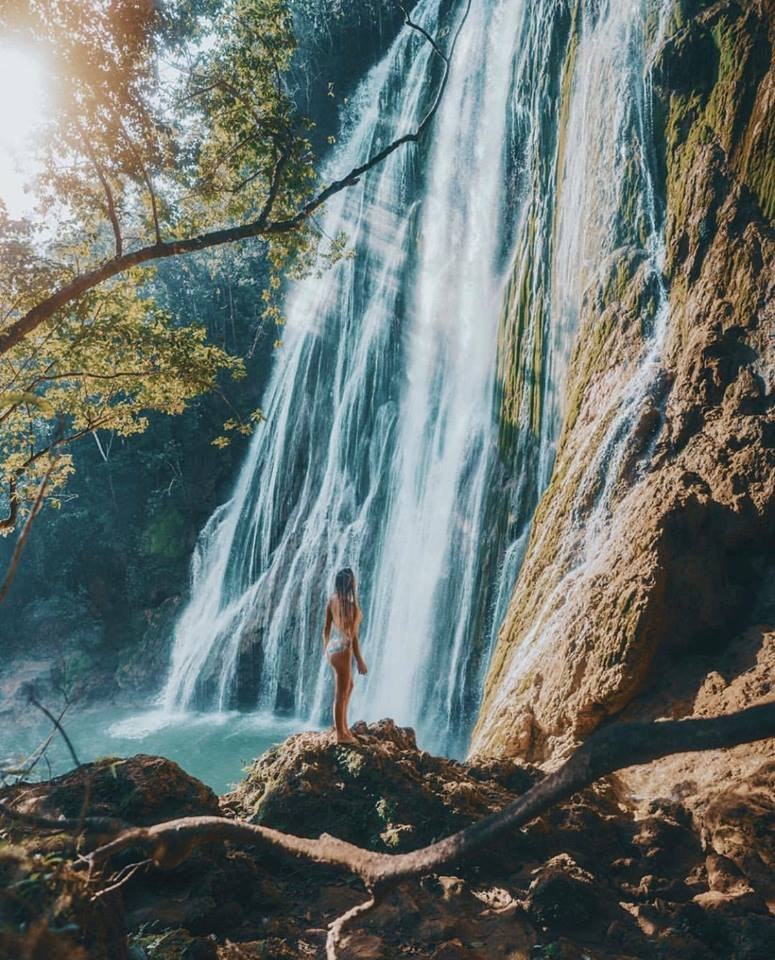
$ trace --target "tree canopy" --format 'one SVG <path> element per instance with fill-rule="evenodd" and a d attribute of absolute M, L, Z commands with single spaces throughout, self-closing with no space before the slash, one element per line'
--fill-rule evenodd
<path fill-rule="evenodd" d="M 215 386 L 220 374 L 243 375 L 242 361 L 206 342 L 202 326 L 177 324 L 154 300 L 152 271 L 143 265 L 164 255 L 168 246 L 213 232 L 252 220 L 288 219 L 309 196 L 315 177 L 307 120 L 299 116 L 283 79 L 295 47 L 291 15 L 284 0 L 235 0 L 226 4 L 192 0 L 160 4 L 145 0 L 18 0 L 3 6 L 0 23 L 5 40 L 26 46 L 45 64 L 52 99 L 38 143 L 31 186 L 36 203 L 34 219 L 12 220 L 0 205 L 0 466 L 7 498 L 6 530 L 15 526 L 21 506 L 32 504 L 43 476 L 52 494 L 73 469 L 70 456 L 59 452 L 69 441 L 101 427 L 126 435 L 145 429 L 148 409 L 177 414 L 191 398 Z M 316 239 L 300 220 L 299 226 L 268 236 L 267 253 L 275 268 L 312 254 Z"/>
<path fill-rule="evenodd" d="M 0 201 L 0 469 L 8 511 L 0 529 L 12 529 L 24 507 L 36 502 L 43 477 L 51 495 L 73 469 L 63 445 L 101 427 L 126 435 L 145 429 L 148 409 L 177 414 L 192 398 L 216 385 L 222 374 L 243 375 L 242 361 L 209 344 L 199 326 L 176 323 L 153 299 L 153 264 L 165 258 L 255 237 L 272 270 L 264 295 L 266 319 L 282 325 L 276 298 L 283 270 L 307 271 L 321 259 L 329 263 L 343 253 L 342 237 L 322 239 L 309 217 L 332 195 L 349 186 L 400 146 L 417 140 L 434 115 L 446 82 L 449 58 L 400 6 L 406 21 L 443 61 L 443 74 L 431 106 L 415 130 L 402 133 L 359 166 L 327 185 L 318 185 L 310 134 L 313 124 L 299 112 L 287 79 L 296 45 L 289 0 L 9 0 L 0 9 L 0 29 L 6 41 L 30 47 L 45 64 L 53 97 L 38 144 L 31 186 L 36 203 L 34 219 L 12 220 Z M 256 414 L 227 422 L 226 429 L 247 431 Z"/>

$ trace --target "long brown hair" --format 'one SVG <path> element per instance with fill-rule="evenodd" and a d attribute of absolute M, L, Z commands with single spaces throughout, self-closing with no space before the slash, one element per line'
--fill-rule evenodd
<path fill-rule="evenodd" d="M 355 592 L 355 575 L 350 567 L 342 569 L 336 574 L 334 588 L 340 621 L 343 629 L 351 633 L 359 622 L 361 617 L 360 610 Z"/>

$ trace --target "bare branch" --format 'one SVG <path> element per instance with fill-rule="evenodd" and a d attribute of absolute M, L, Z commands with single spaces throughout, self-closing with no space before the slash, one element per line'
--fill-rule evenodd
<path fill-rule="evenodd" d="M 96 901 L 100 898 L 105 896 L 122 887 L 135 875 L 141 870 L 147 870 L 154 862 L 149 858 L 138 862 L 128 865 L 118 872 L 113 883 L 108 886 L 101 889 L 92 896 L 92 902 Z"/>
<path fill-rule="evenodd" d="M 415 22 L 411 20 L 410 16 L 404 3 L 399 3 L 399 7 L 404 17 L 404 21 L 405 25 L 418 32 L 431 46 L 436 54 L 443 60 L 445 64 L 449 64 L 449 57 L 445 55 L 438 45 L 435 40 L 425 29 Z"/>
<path fill-rule="evenodd" d="M 152 215 L 154 227 L 154 232 L 157 244 L 162 243 L 156 196 L 151 179 L 144 165 L 141 168 L 142 176 L 148 191 L 151 203 Z"/>
<path fill-rule="evenodd" d="M 11 559 L 8 569 L 0 588 L 0 604 L 4 601 L 15 576 L 20 558 L 28 540 L 32 525 L 43 505 L 45 494 L 54 464 L 52 459 L 41 481 L 37 495 L 15 547 Z M 12 481 L 14 488 L 12 499 L 10 516 L 2 522 L 7 523 L 12 517 L 15 521 L 18 506 L 14 480 Z M 52 715 L 51 719 L 57 724 Z"/>
<path fill-rule="evenodd" d="M 39 762 L 45 755 L 57 731 L 57 724 L 52 730 L 45 739 L 25 760 L 27 766 L 20 772 L 20 776 L 27 778 L 33 771 Z M 57 719 L 60 724 L 71 703 L 66 702 Z"/>
<path fill-rule="evenodd" d="M 76 753 L 71 740 L 58 719 L 43 705 L 39 703 L 33 694 L 29 692 L 28 697 L 28 701 L 45 715 L 53 724 L 64 740 L 76 768 L 81 768 L 81 763 Z"/>
<path fill-rule="evenodd" d="M 274 166 L 269 189 L 266 200 L 259 217 L 259 221 L 266 223 L 270 216 L 279 192 L 280 187 L 284 170 L 290 158 L 290 150 L 286 149 L 281 151 Z"/>
<path fill-rule="evenodd" d="M 6 517 L 0 520 L 0 530 L 11 530 L 15 527 L 18 515 L 18 505 L 17 482 L 15 477 L 11 477 L 9 481 L 9 511 Z"/>
<path fill-rule="evenodd" d="M 123 254 L 123 243 L 113 193 L 108 180 L 90 144 L 87 132 L 79 121 L 78 125 L 85 150 L 99 179 L 105 194 L 107 211 L 114 234 L 116 258 Z"/>

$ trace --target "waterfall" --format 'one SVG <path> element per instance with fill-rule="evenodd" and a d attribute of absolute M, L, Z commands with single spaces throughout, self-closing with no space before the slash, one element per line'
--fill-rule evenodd
<path fill-rule="evenodd" d="M 658 227 L 650 180 L 636 171 L 647 168 L 647 137 L 633 134 L 648 96 L 643 64 L 655 3 L 594 0 L 474 0 L 459 36 L 442 104 L 422 145 L 402 147 L 377 169 L 326 204 L 321 225 L 326 235 L 346 234 L 354 254 L 322 274 L 291 283 L 286 298 L 287 334 L 263 405 L 268 420 L 256 432 L 230 501 L 217 510 L 203 530 L 192 565 L 191 598 L 176 626 L 170 670 L 162 697 L 165 707 L 249 708 L 319 719 L 329 709 L 332 684 L 320 641 L 324 608 L 335 570 L 347 564 L 357 571 L 364 612 L 362 647 L 371 672 L 356 688 L 353 717 L 389 716 L 416 727 L 424 747 L 456 753 L 464 749 L 475 716 L 490 652 L 519 569 L 537 501 L 549 482 L 564 412 L 563 388 L 582 301 L 598 265 L 639 231 L 654 245 Z M 339 175 L 418 123 L 433 96 L 439 61 L 418 32 L 405 29 L 351 97 L 326 174 Z M 462 16 L 464 3 L 421 0 L 412 17 L 433 35 L 449 37 Z M 622 218 L 624 172 L 636 169 L 634 222 Z"/>

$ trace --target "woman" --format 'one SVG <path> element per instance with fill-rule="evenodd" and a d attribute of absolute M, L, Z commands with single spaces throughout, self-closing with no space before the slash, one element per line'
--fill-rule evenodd
<path fill-rule="evenodd" d="M 335 673 L 336 687 L 333 714 L 337 743 L 357 743 L 347 724 L 347 711 L 353 687 L 352 668 L 352 658 L 355 657 L 359 673 L 364 676 L 368 670 L 360 652 L 358 636 L 362 615 L 356 596 L 356 581 L 353 571 L 347 567 L 336 574 L 334 593 L 327 603 L 323 636 L 325 654 Z M 337 634 L 331 639 L 332 627 L 336 628 Z"/>

